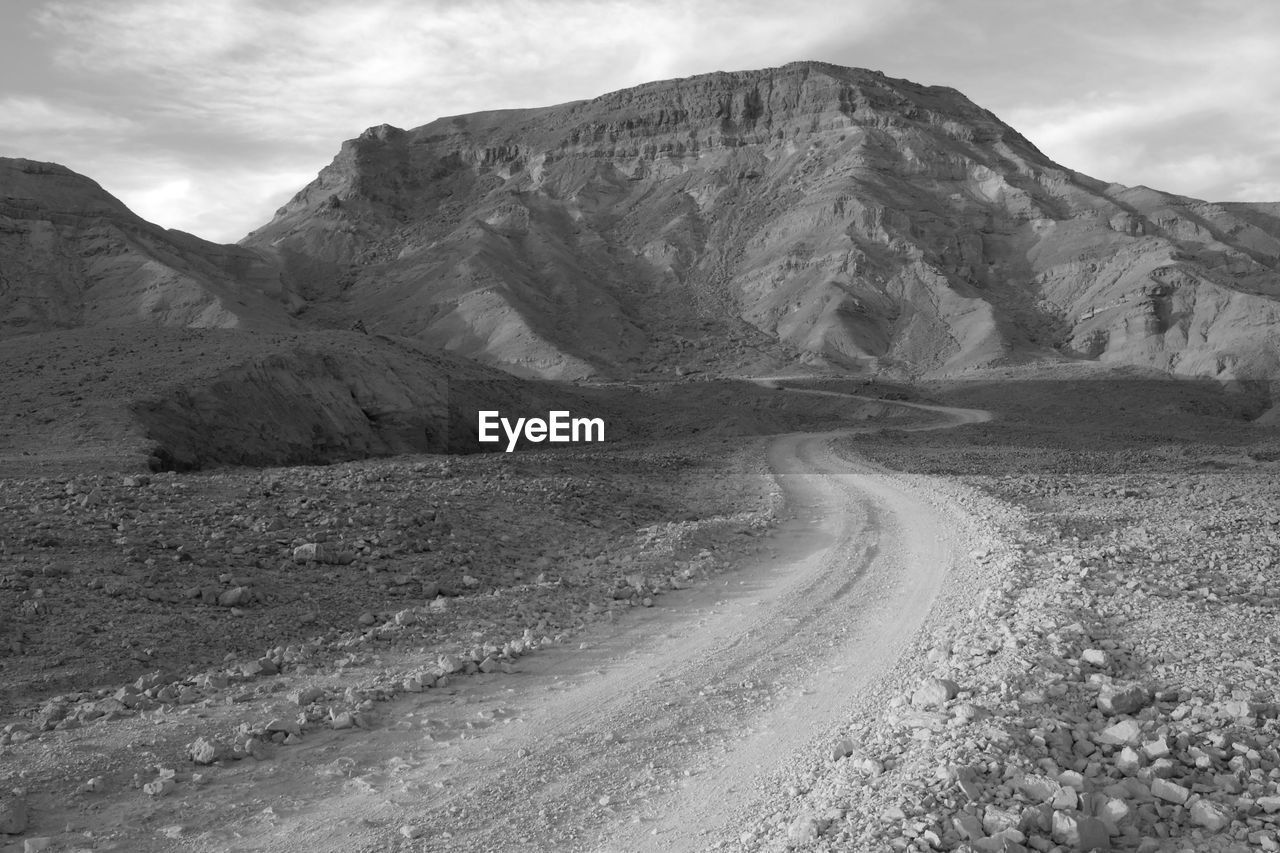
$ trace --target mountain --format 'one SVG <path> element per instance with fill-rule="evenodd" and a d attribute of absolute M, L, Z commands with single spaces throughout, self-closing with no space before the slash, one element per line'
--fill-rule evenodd
<path fill-rule="evenodd" d="M 0 475 L 43 473 L 49 464 L 92 469 L 189 469 L 212 465 L 309 463 L 411 452 L 477 451 L 477 409 L 544 411 L 583 401 L 570 390 L 531 383 L 412 341 L 350 331 L 303 328 L 289 315 L 306 304 L 285 287 L 274 255 L 248 248 L 215 244 L 143 221 L 91 180 L 56 164 L 0 158 L 0 366 Z"/>
<path fill-rule="evenodd" d="M 1280 372 L 1280 213 L 1275 205 L 1216 204 L 1094 180 L 1055 164 L 1016 131 L 954 90 L 816 62 L 798 62 L 778 68 L 661 81 L 566 105 L 446 117 L 409 131 L 380 125 L 343 144 L 337 158 L 242 245 L 278 259 L 287 288 L 306 301 L 302 321 L 340 327 L 359 319 L 375 330 L 419 338 L 518 373 L 546 377 L 761 370 L 801 360 L 857 371 L 910 375 L 955 375 L 976 367 L 1031 361 L 1089 359 L 1219 378 L 1273 376 Z"/>
<path fill-rule="evenodd" d="M 112 326 L 145 321 L 165 326 L 282 329 L 294 325 L 286 309 L 292 298 L 282 288 L 274 258 L 244 247 L 218 245 L 146 222 L 91 180 L 57 164 L 0 157 L 0 336 L 86 326 Z"/>
<path fill-rule="evenodd" d="M 272 331 L 348 328 L 358 320 L 373 333 L 408 338 L 526 376 L 557 378 L 771 373 L 803 363 L 902 377 L 961 375 L 978 368 L 1029 362 L 1090 360 L 1220 379 L 1280 375 L 1280 205 L 1207 202 L 1095 180 L 1053 163 L 1016 131 L 951 88 L 922 86 L 869 71 L 803 61 L 782 67 L 656 82 L 567 105 L 451 116 L 408 131 L 381 125 L 344 144 L 331 165 L 239 246 L 218 245 L 143 221 L 91 180 L 55 164 L 0 158 L 0 337 L 57 329 L 135 324 Z"/>
<path fill-rule="evenodd" d="M 0 476 L 41 476 L 49 470 L 183 470 L 213 466 L 321 463 L 372 456 L 502 449 L 477 440 L 477 410 L 534 415 L 561 409 L 607 421 L 609 439 L 792 431 L 804 425 L 845 423 L 850 407 L 842 399 L 819 409 L 747 383 L 641 391 L 612 388 L 585 389 L 522 379 L 404 336 L 317 327 L 293 318 L 301 310 L 314 318 L 324 303 L 307 301 L 291 288 L 293 280 L 306 290 L 305 261 L 291 260 L 288 275 L 282 274 L 278 252 L 215 244 L 143 221 L 91 180 L 56 164 L 0 158 L 0 377 Z"/>

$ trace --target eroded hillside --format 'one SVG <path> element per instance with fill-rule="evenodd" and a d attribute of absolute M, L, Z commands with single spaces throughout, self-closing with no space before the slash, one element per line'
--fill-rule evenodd
<path fill-rule="evenodd" d="M 247 248 L 214 244 L 180 231 L 168 230 L 143 220 L 90 179 L 57 164 L 0 157 L 0 337 L 87 326 L 111 326 L 142 322 L 169 327 L 284 329 L 291 325 L 287 309 L 300 303 L 283 290 L 274 259 Z"/>
<path fill-rule="evenodd" d="M 803 61 L 779 68 L 658 82 L 558 107 L 451 116 L 409 131 L 381 125 L 344 144 L 336 160 L 244 244 L 275 253 L 311 307 L 304 316 L 328 325 L 361 319 L 380 330 L 416 336 L 521 373 L 550 376 L 704 369 L 755 369 L 800 357 L 845 368 L 909 373 L 955 373 L 975 365 L 1042 359 L 1084 358 L 1150 366 L 1196 376 L 1259 376 L 1277 372 L 1280 221 L 1266 205 L 1214 205 L 1149 190 L 1105 184 L 1054 164 L 1017 132 L 955 91 L 892 79 L 874 72 Z"/>

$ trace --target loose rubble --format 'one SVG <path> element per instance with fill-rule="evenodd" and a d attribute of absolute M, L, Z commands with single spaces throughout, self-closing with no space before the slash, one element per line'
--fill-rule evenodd
<path fill-rule="evenodd" d="M 583 624 L 661 602 L 663 594 L 715 577 L 771 523 L 778 496 L 760 470 L 721 448 L 719 469 L 684 453 L 645 453 L 629 490 L 616 483 L 549 475 L 532 454 L 502 477 L 472 460 L 363 463 L 317 470 L 150 476 L 129 481 L 89 477 L 25 482 L 35 506 L 5 537 L 0 590 L 21 618 L 6 628 L 7 667 L 22 678 L 0 732 L 0 810 L 0 838 L 52 846 L 51 799 L 73 797 L 78 809 L 122 791 L 149 807 L 175 803 L 239 768 L 270 767 L 282 751 L 314 738 L 357 739 L 390 724 L 381 710 L 389 699 L 518 671 L 523 657 L 566 642 Z M 1280 632 L 1273 578 L 1280 556 L 1280 457 L 1212 445 L 1072 448 L 1021 456 L 1014 427 L 981 426 L 964 440 L 903 434 L 856 442 L 856 451 L 929 478 L 903 477 L 971 519 L 974 548 L 910 658 L 904 660 L 871 715 L 852 710 L 847 727 L 820 742 L 804 770 L 771 793 L 773 805 L 719 844 L 725 850 L 1208 851 L 1280 850 Z M 76 649 L 93 649 L 97 633 L 147 637 L 91 672 L 55 666 L 59 614 L 79 605 L 102 618 L 101 629 L 71 634 Z M 75 753 L 73 744 L 135 721 L 183 723 L 184 739 L 134 744 L 110 757 Z M 173 615 L 214 620 L 182 651 L 158 641 Z M 522 550 L 520 534 L 548 525 L 572 546 L 555 555 Z M 96 673 L 98 687 L 41 687 L 37 666 L 74 681 Z M 430 843 L 421 823 L 394 821 L 384 829 L 407 842 Z M 475 511 L 484 502 L 522 512 L 516 522 L 489 523 Z M 662 492 L 644 492 L 650 464 L 664 465 L 671 478 Z M 387 536 L 416 504 L 418 539 Z M 596 802 L 608 814 L 625 806 L 624 799 L 604 790 Z M 345 780 L 351 768 L 337 758 L 319 774 Z M 121 554 L 90 565 L 104 541 Z M 413 666 L 381 665 L 394 649 Z M 159 831 L 174 839 L 187 831 L 177 823 Z M 121 578 L 134 593 L 107 592 Z"/>
<path fill-rule="evenodd" d="M 843 817 L 818 833 L 788 829 L 784 839 L 792 849 L 932 851 L 1222 851 L 1280 850 L 1280 601 L 1271 581 L 1280 563 L 1280 466 L 1236 453 L 1232 464 L 1206 466 L 1193 474 L 1169 468 L 1166 450 L 1052 452 L 1037 465 L 999 455 L 998 438 L 966 456 L 955 446 L 920 452 L 924 439 L 903 437 L 860 448 L 896 467 L 925 471 L 942 464 L 954 478 L 957 459 L 965 459 L 963 482 L 948 499 L 967 506 L 992 545 L 974 552 L 970 576 L 955 579 L 971 609 L 942 617 L 899 676 L 900 692 L 883 718 L 856 718 L 824 765 L 814 768 L 793 808 L 800 813 L 838 807 Z M 747 849 L 768 849 L 771 826 L 757 825 Z M 1221 458 L 1224 450 L 1208 445 L 1190 452 Z M 875 771 L 850 759 L 873 755 Z"/>
<path fill-rule="evenodd" d="M 781 497 L 754 449 L 711 440 L 700 451 L 630 450 L 605 464 L 598 452 L 512 459 L 455 458 L 367 462 L 326 468 L 134 476 L 92 475 L 0 482 L 0 497 L 23 508 L 0 538 L 0 597 L 23 604 L 19 621 L 1 625 L 9 716 L 0 720 L 0 790 L 36 780 L 45 797 L 102 796 L 130 786 L 150 801 L 166 800 L 207 782 L 208 775 L 248 760 L 262 762 L 319 731 L 351 733 L 385 725 L 376 707 L 400 695 L 448 688 L 455 679 L 515 672 L 518 659 L 564 642 L 586 624 L 654 603 L 669 590 L 689 587 L 719 571 L 770 524 Z M 181 722 L 215 714 L 220 721 L 278 705 L 283 698 L 294 713 L 213 726 L 157 757 L 182 764 L 135 766 L 123 781 L 119 754 L 78 753 L 67 748 L 79 737 L 111 738 L 112 723 L 149 720 Z M 49 826 L 49 805 L 30 811 L 24 798 L 0 800 L 0 828 L 20 836 Z M 368 670 L 383 655 L 413 651 L 413 670 L 375 669 L 371 680 L 334 690 L 346 672 Z M 104 632 L 116 636 L 114 649 L 95 641 Z M 68 626 L 57 617 L 74 611 L 78 619 Z M 166 638 L 181 623 L 181 643 Z M 617 476 L 598 476 L 607 463 Z M 30 775 L 37 765 L 53 775 Z"/>

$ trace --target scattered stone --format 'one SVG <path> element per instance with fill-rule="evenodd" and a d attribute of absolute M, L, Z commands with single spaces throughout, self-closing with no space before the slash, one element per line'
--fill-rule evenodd
<path fill-rule="evenodd" d="M 265 729 L 269 733 L 280 733 L 296 735 L 300 735 L 301 731 L 299 726 L 295 721 L 276 718 L 268 722 Z"/>
<path fill-rule="evenodd" d="M 1117 825 L 1131 815 L 1132 811 L 1128 804 L 1120 799 L 1107 797 L 1098 808 L 1097 815 L 1103 821 L 1113 826 Z"/>
<path fill-rule="evenodd" d="M 1151 781 L 1150 792 L 1152 796 L 1178 805 L 1184 804 L 1190 796 L 1190 790 L 1180 785 L 1162 778 L 1156 778 Z"/>
<path fill-rule="evenodd" d="M 1126 775 L 1136 775 L 1143 765 L 1142 759 L 1138 752 L 1129 746 L 1125 746 L 1116 757 L 1115 762 L 1117 769 Z"/>
<path fill-rule="evenodd" d="M 1130 718 L 1121 721 L 1110 726 L 1098 734 L 1098 741 L 1105 744 L 1122 745 L 1136 745 L 1140 743 L 1143 736 L 1142 726 L 1137 720 Z"/>
<path fill-rule="evenodd" d="M 1119 715 L 1135 713 L 1151 701 L 1150 691 L 1143 685 L 1134 683 L 1117 683 L 1113 682 L 1104 685 L 1100 691 L 1097 700 L 1097 706 L 1099 710 L 1108 715 Z"/>
<path fill-rule="evenodd" d="M 852 755 L 854 751 L 854 745 L 852 741 L 846 738 L 839 741 L 832 747 L 830 755 L 833 761 L 839 761 Z"/>
<path fill-rule="evenodd" d="M 1207 829 L 1211 832 L 1219 832 L 1229 827 L 1233 819 L 1232 812 L 1224 805 L 1202 798 L 1194 803 L 1190 809 L 1190 816 L 1194 823 Z"/>
<path fill-rule="evenodd" d="M 336 565 L 347 565 L 355 561 L 356 557 L 355 552 L 327 543 L 307 543 L 295 548 L 293 552 L 293 560 L 298 563 L 318 563 Z"/>
<path fill-rule="evenodd" d="M 176 786 L 175 780 L 171 778 L 161 779 L 148 783 L 143 786 L 143 790 L 147 795 L 157 798 L 167 796 L 175 790 Z"/>
<path fill-rule="evenodd" d="M 1142 751 L 1149 759 L 1153 760 L 1167 757 L 1170 753 L 1167 742 L 1162 738 L 1145 742 L 1142 746 Z"/>
<path fill-rule="evenodd" d="M 1081 655 L 1081 662 L 1097 668 L 1105 668 L 1109 666 L 1111 662 L 1109 654 L 1105 650 L 1089 648 L 1083 651 Z"/>
<path fill-rule="evenodd" d="M 911 699 L 911 703 L 914 707 L 926 709 L 943 707 L 946 703 L 958 695 L 959 687 L 955 682 L 946 679 L 932 678 L 926 681 L 916 690 Z"/>
<path fill-rule="evenodd" d="M 1106 851 L 1111 849 L 1109 834 L 1103 822 L 1095 818 L 1082 815 L 1072 810 L 1059 810 L 1052 813 L 1051 835 L 1055 841 L 1081 851 L 1101 850 Z"/>
<path fill-rule="evenodd" d="M 188 754 L 194 763 L 202 765 L 210 765 L 221 759 L 228 757 L 231 752 L 230 748 L 214 740 L 201 737 L 187 747 Z"/>
<path fill-rule="evenodd" d="M 806 844 L 817 840 L 821 833 L 821 828 L 817 819 L 811 815 L 803 814 L 793 820 L 788 829 L 787 836 L 789 842 L 794 845 Z"/>
<path fill-rule="evenodd" d="M 247 587 L 239 586 L 219 594 L 217 601 L 219 606 L 224 607 L 234 607 L 241 606 L 250 602 L 252 598 L 252 591 Z"/>
<path fill-rule="evenodd" d="M 1025 775 L 1018 781 L 1017 786 L 1021 793 L 1034 803 L 1046 803 L 1052 800 L 1062 791 L 1062 787 L 1057 781 L 1044 776 L 1034 775 Z"/>

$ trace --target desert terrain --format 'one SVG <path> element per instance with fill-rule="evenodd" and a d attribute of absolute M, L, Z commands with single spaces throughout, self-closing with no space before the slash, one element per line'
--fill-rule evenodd
<path fill-rule="evenodd" d="M 418 455 L 300 467 L 224 468 L 186 473 L 77 470 L 4 479 L 6 624 L 4 762 L 7 815 L 54 849 L 199 850 L 1087 849 L 1252 850 L 1276 844 L 1277 606 L 1270 579 L 1280 540 L 1280 435 L 1249 420 L 1260 403 L 1244 391 L 1084 372 L 1077 377 L 1002 376 L 915 389 L 913 401 L 876 401 L 859 382 L 769 380 L 801 405 L 839 400 L 848 422 L 809 432 L 688 438 L 678 447 L 641 438 L 598 447 L 471 455 Z"/>
<path fill-rule="evenodd" d="M 1272 204 L 1217 204 L 1097 181 L 1053 163 L 1016 131 L 957 92 L 819 62 L 661 82 L 568 104 L 443 118 L 412 130 L 379 125 L 344 144 L 335 162 L 238 246 L 214 244 L 143 221 L 90 179 L 53 163 L 0 159 L 0 853 L 64 851 L 1135 851 L 1280 851 L 1280 382 L 1280 228 Z M 541 416 L 556 409 L 603 419 L 604 441 L 559 445 L 523 440 L 511 454 L 480 440 L 479 411 Z"/>

